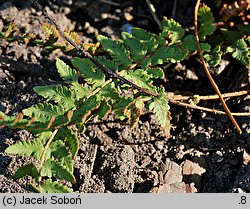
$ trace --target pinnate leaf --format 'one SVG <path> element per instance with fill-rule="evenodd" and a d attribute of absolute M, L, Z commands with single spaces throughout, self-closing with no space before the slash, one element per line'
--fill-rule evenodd
<path fill-rule="evenodd" d="M 53 177 L 60 179 L 65 180 L 72 182 L 75 182 L 75 178 L 73 174 L 66 166 L 62 165 L 62 163 L 54 159 L 48 159 L 43 165 L 43 166 L 40 173 L 41 176 L 46 176 L 50 178 Z"/>
<path fill-rule="evenodd" d="M 40 192 L 45 193 L 71 193 L 71 190 L 65 186 L 60 183 L 56 181 L 52 182 L 52 180 L 51 179 L 47 179 L 44 184 L 43 184 L 39 186 L 40 188 Z"/>
<path fill-rule="evenodd" d="M 98 35 L 97 39 L 98 39 L 99 43 L 100 41 L 106 51 L 110 52 L 111 55 L 115 62 L 120 65 L 124 67 L 125 68 L 129 66 L 132 63 L 130 58 L 129 57 L 129 53 L 123 45 L 122 43 L 115 40 L 113 40 L 101 35 Z"/>
<path fill-rule="evenodd" d="M 179 40 L 181 40 L 185 33 L 185 31 L 179 23 L 172 19 L 173 18 L 167 19 L 165 16 L 162 24 L 163 26 L 163 30 L 162 35 L 164 36 L 168 36 L 171 40 L 172 43 L 174 43 Z"/>
<path fill-rule="evenodd" d="M 152 52 L 153 51 L 158 47 L 158 43 L 157 43 L 155 38 L 153 34 L 143 29 L 135 27 L 133 27 L 132 32 L 133 37 L 137 38 L 142 44 L 144 48 L 145 46 L 145 50 L 146 48 L 148 52 Z"/>
<path fill-rule="evenodd" d="M 87 59 L 81 59 L 77 57 L 75 57 L 74 59 L 73 57 L 72 63 L 74 66 L 74 67 L 78 68 L 81 74 L 81 75 L 84 79 L 84 80 L 90 84 L 93 84 L 94 87 L 98 87 L 98 86 L 102 85 L 102 84 L 105 80 L 105 76 L 103 72 L 95 66 L 92 62 Z"/>
<path fill-rule="evenodd" d="M 8 154 L 17 154 L 23 156 L 28 156 L 28 157 L 32 156 L 39 160 L 41 157 L 42 152 L 44 148 L 42 143 L 40 142 L 42 141 L 35 139 L 37 140 L 34 140 L 20 141 L 15 144 L 8 147 L 5 151 Z"/>
<path fill-rule="evenodd" d="M 131 34 L 124 32 L 123 31 L 122 36 L 124 43 L 125 47 L 129 50 L 131 58 L 136 62 L 144 58 L 147 53 L 147 49 L 142 44 L 139 39 L 138 39 L 134 37 Z"/>
<path fill-rule="evenodd" d="M 57 140 L 64 142 L 69 148 L 73 158 L 75 157 L 77 153 L 79 148 L 79 144 L 77 136 L 75 135 L 71 129 L 65 126 L 64 126 L 60 128 L 54 138 L 55 142 Z M 62 152 L 62 154 L 67 154 L 63 152 Z M 62 142 L 57 142 L 60 143 Z"/>
<path fill-rule="evenodd" d="M 135 70 L 130 70 L 125 73 L 128 73 L 124 75 L 125 78 L 131 81 L 137 85 L 143 88 L 147 89 L 151 89 L 150 85 L 152 82 L 151 77 L 147 72 L 146 70 L 142 69 L 137 69 Z"/>
<path fill-rule="evenodd" d="M 75 96 L 74 93 L 69 90 L 70 89 L 65 86 L 57 85 L 51 85 L 47 86 L 38 86 L 34 87 L 34 91 L 38 94 L 49 100 L 55 101 L 56 102 L 62 105 L 66 109 L 71 109 L 74 105 Z"/>
<path fill-rule="evenodd" d="M 72 69 L 61 60 L 58 58 L 56 62 L 56 66 L 59 74 L 60 74 L 60 77 L 65 81 L 69 83 L 74 82 L 76 82 L 78 78 L 76 70 Z"/>
<path fill-rule="evenodd" d="M 18 168 L 13 177 L 14 179 L 18 179 L 22 178 L 26 176 L 30 176 L 34 178 L 35 179 L 39 177 L 39 172 L 35 164 L 34 163 L 30 163 L 30 164 L 25 165 L 19 168 Z"/>
<path fill-rule="evenodd" d="M 55 117 L 59 115 L 62 115 L 65 111 L 62 105 L 58 104 L 59 105 L 53 105 L 49 103 L 42 103 L 38 104 L 23 110 L 24 115 L 31 117 L 37 116 L 35 117 L 37 117 L 36 121 L 41 122 L 45 122 L 50 120 L 53 116 Z"/>
<path fill-rule="evenodd" d="M 217 27 L 212 24 L 214 22 L 214 18 L 210 8 L 206 5 L 202 5 L 204 6 L 199 7 L 198 14 L 198 20 L 200 24 L 199 31 L 199 36 L 204 39 L 205 37 L 206 36 L 212 34 L 215 30 L 216 28 Z"/>
<path fill-rule="evenodd" d="M 164 90 L 160 90 L 160 92 L 158 96 L 151 99 L 149 103 L 149 110 L 153 111 L 154 115 L 155 114 L 159 124 L 163 127 L 165 127 L 167 125 L 169 118 L 169 113 L 170 106 L 168 104 L 167 100 L 167 96 Z"/>
<path fill-rule="evenodd" d="M 244 40 L 245 39 L 240 39 L 235 42 L 235 43 L 230 46 L 228 46 L 226 50 L 231 53 L 234 58 L 242 62 L 243 65 L 249 66 L 250 64 L 250 53 L 249 48 Z"/>

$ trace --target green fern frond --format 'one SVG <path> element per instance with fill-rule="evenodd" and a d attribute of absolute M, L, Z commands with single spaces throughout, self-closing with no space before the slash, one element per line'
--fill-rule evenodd
<path fill-rule="evenodd" d="M 143 29 L 135 27 L 133 27 L 132 32 L 132 36 L 138 39 L 145 48 L 149 53 L 153 52 L 158 46 L 158 42 L 157 44 L 156 39 L 153 34 Z"/>
<path fill-rule="evenodd" d="M 210 8 L 206 5 L 202 5 L 204 6 L 199 7 L 198 14 L 198 20 L 200 25 L 199 28 L 199 36 L 204 40 L 207 35 L 211 35 L 215 30 L 216 28 L 217 27 L 213 25 L 214 21 L 213 13 L 212 13 Z"/>
<path fill-rule="evenodd" d="M 36 139 L 37 140 L 30 140 L 17 142 L 17 143 L 8 147 L 5 151 L 8 154 L 15 154 L 23 156 L 27 156 L 28 157 L 32 156 L 38 160 L 41 158 L 41 155 L 44 148 L 43 145 L 40 140 Z"/>
<path fill-rule="evenodd" d="M 153 97 L 149 102 L 149 107 L 148 105 L 149 110 L 153 111 L 153 112 L 155 115 L 159 124 L 160 124 L 164 129 L 167 124 L 169 119 L 169 113 L 170 107 L 168 104 L 167 98 L 167 94 L 161 89 L 159 94 L 157 97 Z"/>
<path fill-rule="evenodd" d="M 133 102 L 133 98 L 127 98 L 123 97 L 121 98 L 114 103 L 113 102 L 112 108 L 113 112 L 115 112 L 118 117 L 122 120 L 124 120 L 126 118 L 125 111 L 128 107 L 130 103 L 131 104 Z"/>
<path fill-rule="evenodd" d="M 213 67 L 217 66 L 220 62 L 222 57 L 223 51 L 222 53 L 221 48 L 219 45 L 217 46 L 213 49 L 211 51 L 209 54 L 204 54 L 204 57 L 209 64 L 209 65 Z"/>
<path fill-rule="evenodd" d="M 119 68 L 118 64 L 113 60 L 109 60 L 104 56 L 99 56 L 95 58 L 100 62 L 100 63 L 106 67 L 111 69 L 115 71 L 119 70 L 117 69 L 121 70 L 124 68 Z"/>
<path fill-rule="evenodd" d="M 153 68 L 149 67 L 145 69 L 145 70 L 150 77 L 153 78 L 157 79 L 158 78 L 163 79 L 165 77 L 163 69 L 162 69 L 159 67 L 155 67 Z"/>
<path fill-rule="evenodd" d="M 40 175 L 46 177 L 50 177 L 48 178 L 54 177 L 58 179 L 66 180 L 71 182 L 75 182 L 75 178 L 72 172 L 71 173 L 67 167 L 63 165 L 55 159 L 48 159 L 43 165 L 42 169 L 41 170 Z"/>
<path fill-rule="evenodd" d="M 37 134 L 36 135 L 37 140 L 41 141 L 42 144 L 46 144 L 46 143 L 50 137 L 52 133 L 52 131 L 45 131 L 41 132 Z"/>
<path fill-rule="evenodd" d="M 64 185 L 63 185 L 60 183 L 56 181 L 53 182 L 51 179 L 47 179 L 44 184 L 39 185 L 39 188 L 36 189 L 42 193 L 71 193 L 71 190 Z"/>
<path fill-rule="evenodd" d="M 105 74 L 99 69 L 89 60 L 84 58 L 82 59 L 76 57 L 71 60 L 72 64 L 78 69 L 81 75 L 86 82 L 90 84 L 93 84 L 94 87 L 97 87 L 101 85 L 105 82 Z"/>
<path fill-rule="evenodd" d="M 124 74 L 124 78 L 131 81 L 137 85 L 145 89 L 147 89 L 153 91 L 154 91 L 154 88 L 153 88 L 151 76 L 148 74 L 146 70 L 142 69 L 138 69 L 134 70 L 130 70 L 126 71 L 126 74 Z"/>
<path fill-rule="evenodd" d="M 188 54 L 188 50 L 180 48 L 180 47 L 174 44 L 168 47 L 162 47 L 157 50 L 153 55 L 151 58 L 151 65 L 154 66 L 160 64 L 162 64 L 168 61 L 170 61 L 174 63 L 178 61 L 180 61 L 184 59 L 187 55 Z"/>
<path fill-rule="evenodd" d="M 144 58 L 147 53 L 147 49 L 142 44 L 139 39 L 136 38 L 132 36 L 133 35 L 125 32 L 124 33 L 123 31 L 122 36 L 124 43 L 125 47 L 129 50 L 130 54 L 130 56 L 135 62 L 139 61 Z"/>
<path fill-rule="evenodd" d="M 102 119 L 106 119 L 107 115 L 111 112 L 112 106 L 105 100 L 103 100 L 100 105 L 98 109 L 94 112 L 95 115 L 100 117 Z"/>
<path fill-rule="evenodd" d="M 53 116 L 55 117 L 59 115 L 61 115 L 65 113 L 65 110 L 63 106 L 59 104 L 55 105 L 53 105 L 49 103 L 42 103 L 38 104 L 23 110 L 23 114 L 30 117 L 31 118 L 35 116 L 37 117 L 36 121 L 39 122 L 44 122 L 42 123 L 49 121 Z"/>
<path fill-rule="evenodd" d="M 78 76 L 76 70 L 72 69 L 61 60 L 58 58 L 57 57 L 56 64 L 57 70 L 60 75 L 61 78 L 68 83 L 77 82 L 78 78 Z"/>
<path fill-rule="evenodd" d="M 41 96 L 49 100 L 54 101 L 60 104 L 64 107 L 65 110 L 70 109 L 74 106 L 75 99 L 75 95 L 70 91 L 68 87 L 59 85 L 50 85 L 48 86 L 37 86 L 33 88 L 34 91 Z"/>
<path fill-rule="evenodd" d="M 213 23 L 214 21 L 213 13 L 212 13 L 210 8 L 206 5 L 202 5 L 204 6 L 199 7 L 198 12 L 198 20 L 200 24 L 209 23 Z"/>
<path fill-rule="evenodd" d="M 102 89 L 98 95 L 102 101 L 108 98 L 108 99 L 114 101 L 112 100 L 116 100 L 120 98 L 120 94 L 117 88 L 116 87 L 114 82 L 111 83 L 107 85 L 103 88 Z"/>
<path fill-rule="evenodd" d="M 110 52 L 110 54 L 114 61 L 119 65 L 120 65 L 125 68 L 131 65 L 132 62 L 129 56 L 129 52 L 127 50 L 123 45 L 122 43 L 108 38 L 104 36 L 100 35 L 98 35 L 97 40 L 103 45 L 104 49 L 108 52 Z"/>
<path fill-rule="evenodd" d="M 64 126 L 60 128 L 54 138 L 55 141 L 59 140 L 57 141 L 60 141 L 56 143 L 59 143 L 64 142 L 67 146 L 69 149 L 71 153 L 73 158 L 75 157 L 77 153 L 79 148 L 79 144 L 77 136 L 74 134 L 72 130 L 65 126 Z M 66 153 L 63 152 L 61 153 L 66 155 Z M 61 146 L 63 146 L 62 144 Z"/>
<path fill-rule="evenodd" d="M 22 178 L 26 176 L 30 176 L 34 178 L 35 179 L 37 179 L 39 177 L 39 173 L 38 169 L 34 163 L 30 163 L 30 164 L 25 165 L 19 168 L 18 168 L 13 177 L 14 179 L 18 179 Z"/>
<path fill-rule="evenodd" d="M 175 43 L 183 38 L 185 31 L 180 24 L 171 18 L 172 19 L 167 19 L 167 17 L 164 17 L 162 24 L 163 28 L 162 34 L 161 35 L 164 39 L 168 38 L 172 41 L 169 43 Z"/>
<path fill-rule="evenodd" d="M 71 82 L 70 90 L 75 96 L 75 98 L 78 102 L 81 99 L 86 97 L 90 92 L 92 88 L 89 85 L 85 84 L 83 85 L 76 82 L 72 83 Z"/>
<path fill-rule="evenodd" d="M 227 47 L 226 51 L 233 54 L 231 55 L 236 59 L 242 62 L 243 65 L 249 66 L 250 64 L 250 53 L 249 48 L 244 40 L 245 39 L 240 39 L 235 42 L 235 43 L 230 46 Z"/>

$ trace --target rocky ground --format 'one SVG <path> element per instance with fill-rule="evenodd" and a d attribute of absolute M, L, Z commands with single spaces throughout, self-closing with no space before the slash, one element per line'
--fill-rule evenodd
<path fill-rule="evenodd" d="M 76 184 L 67 184 L 75 192 L 152 192 L 157 193 L 168 192 L 179 192 L 183 193 L 198 192 L 204 193 L 213 192 L 250 192 L 250 165 L 249 161 L 250 143 L 250 118 L 242 117 L 237 119 L 244 133 L 239 135 L 227 117 L 192 109 L 171 105 L 172 123 L 171 137 L 167 140 L 152 114 L 148 113 L 141 117 L 138 125 L 131 131 L 126 121 L 119 121 L 114 115 L 110 115 L 106 121 L 93 121 L 86 125 L 87 129 L 84 134 L 78 134 L 80 149 L 75 160 L 75 168 Z M 115 0 L 106 2 L 102 1 L 82 0 L 56 0 L 48 5 L 45 1 L 41 1 L 44 6 L 48 6 L 49 13 L 62 27 L 78 32 L 86 42 L 95 42 L 97 34 L 102 34 L 114 38 L 119 37 L 121 32 L 131 26 L 138 26 L 157 33 L 159 30 L 147 7 L 145 1 L 129 1 Z M 34 86 L 61 82 L 54 65 L 56 57 L 66 57 L 62 53 L 57 51 L 51 54 L 38 47 L 27 47 L 21 44 L 7 42 L 0 39 L 0 111 L 12 115 L 40 101 L 32 90 Z M 11 130 L 5 127 L 0 129 L 0 192 L 30 192 L 26 183 L 31 180 L 29 177 L 16 181 L 11 178 L 18 167 L 33 160 L 29 158 L 10 156 L 4 152 L 8 146 L 20 140 L 32 139 L 33 137 L 29 132 L 20 130 Z M 202 66 L 195 60 L 190 59 L 180 64 L 173 64 L 166 68 L 166 81 L 165 86 L 167 91 L 175 91 L 190 92 L 201 95 L 215 94 L 202 70 Z M 20 32 L 41 32 L 40 24 L 41 12 L 37 11 L 26 1 L 0 1 L 0 31 L 4 21 L 14 20 L 20 28 Z M 250 76 L 250 70 L 234 60 L 223 60 L 219 68 L 223 72 L 213 75 L 222 92 L 233 92 L 249 86 Z M 164 16 L 173 17 L 185 27 L 192 26 L 194 2 L 190 0 L 183 1 L 179 0 L 173 1 L 155 0 L 154 3 L 160 19 Z M 250 97 L 248 95 L 226 100 L 232 112 L 250 112 Z M 200 105 L 217 109 L 222 109 L 221 104 L 216 100 L 199 103 Z"/>

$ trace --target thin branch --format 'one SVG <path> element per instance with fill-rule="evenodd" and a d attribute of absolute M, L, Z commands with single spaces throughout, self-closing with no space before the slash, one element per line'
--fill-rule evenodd
<path fill-rule="evenodd" d="M 117 7 L 121 5 L 119 3 L 111 2 L 113 1 L 103 0 L 99 0 L 99 2 L 100 2 L 112 5 L 113 6 L 117 6 Z"/>
<path fill-rule="evenodd" d="M 209 108 L 203 107 L 196 105 L 182 102 L 173 100 L 174 99 L 168 99 L 169 102 L 179 106 L 182 106 L 194 109 L 202 110 L 207 112 L 211 112 L 217 114 L 221 114 L 226 115 L 227 113 L 223 111 L 213 109 Z M 232 115 L 242 117 L 246 116 L 250 116 L 250 113 L 248 112 L 244 112 L 240 113 L 231 113 Z"/>
<path fill-rule="evenodd" d="M 153 18 L 157 24 L 160 30 L 162 30 L 162 26 L 161 22 L 156 13 L 156 10 L 154 6 L 150 1 L 151 0 L 145 0 L 147 4 L 151 14 L 153 17 Z"/>
<path fill-rule="evenodd" d="M 200 0 L 197 0 L 197 1 L 194 12 L 194 17 L 195 35 L 196 41 L 199 55 L 201 59 L 202 64 L 205 72 L 209 80 L 216 92 L 219 97 L 220 100 L 222 104 L 224 109 L 234 125 L 239 133 L 240 133 L 241 135 L 242 131 L 232 114 L 229 109 L 223 98 L 219 89 L 217 85 L 213 79 L 209 71 L 208 66 L 203 57 L 203 55 L 199 40 L 198 31 L 198 23 L 197 18 L 198 10 L 200 2 Z"/>
<path fill-rule="evenodd" d="M 177 0 L 174 0 L 173 5 L 174 3 L 172 11 L 172 18 L 174 18 L 176 13 L 177 4 Z"/>
<path fill-rule="evenodd" d="M 140 92 L 146 93 L 146 94 L 154 96 L 157 96 L 158 94 L 154 92 L 152 92 L 146 89 L 142 88 L 130 81 L 124 78 L 111 69 L 103 65 L 98 61 L 92 57 L 92 55 L 88 52 L 84 50 L 76 44 L 76 43 L 66 36 L 65 36 L 60 27 L 48 14 L 44 8 L 38 3 L 38 0 L 30 0 L 35 6 L 38 10 L 42 11 L 43 14 L 46 19 L 50 24 L 54 26 L 59 33 L 61 37 L 62 37 L 75 48 L 79 57 L 84 57 L 88 59 L 97 67 L 103 71 L 103 72 L 111 77 L 119 79 L 122 83 L 126 83 L 128 84 L 135 89 L 136 89 Z"/>
<path fill-rule="evenodd" d="M 228 98 L 240 96 L 248 94 L 250 91 L 250 90 L 244 90 L 242 91 L 226 93 L 222 94 L 223 99 L 224 98 Z M 198 99 L 201 100 L 214 100 L 219 99 L 219 96 L 217 95 L 209 95 L 203 96 L 197 95 Z M 174 101 L 183 100 L 187 100 L 192 99 L 193 96 L 196 96 L 194 95 L 189 96 L 177 95 L 173 95 L 171 99 L 176 100 Z"/>

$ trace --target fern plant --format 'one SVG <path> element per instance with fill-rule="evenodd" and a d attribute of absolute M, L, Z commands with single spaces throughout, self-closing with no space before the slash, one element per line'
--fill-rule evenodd
<path fill-rule="evenodd" d="M 122 121 L 127 117 L 133 129 L 146 108 L 155 115 L 159 124 L 169 137 L 170 123 L 170 107 L 168 103 L 168 93 L 162 88 L 154 85 L 154 80 L 164 78 L 163 64 L 171 62 L 179 62 L 195 54 L 197 47 L 194 35 L 186 33 L 182 26 L 173 19 L 163 18 L 163 31 L 159 34 L 154 34 L 139 28 L 133 28 L 131 34 L 123 31 L 121 39 L 113 40 L 101 35 L 97 37 L 99 43 L 79 46 L 95 55 L 96 63 L 87 58 L 74 57 L 71 61 L 73 68 L 59 59 L 55 60 L 58 72 L 65 83 L 64 85 L 37 86 L 33 90 L 45 99 L 45 102 L 34 105 L 24 110 L 16 116 L 8 116 L 0 111 L 0 127 L 6 126 L 10 128 L 16 128 L 28 130 L 36 136 L 36 140 L 18 142 L 6 149 L 6 153 L 34 157 L 38 163 L 32 163 L 19 168 L 13 178 L 18 179 L 28 175 L 34 178 L 38 184 L 31 186 L 37 192 L 69 192 L 71 191 L 57 180 L 65 180 L 74 183 L 75 181 L 73 166 L 74 158 L 77 154 L 79 143 L 76 135 L 71 128 L 74 124 L 80 132 L 84 131 L 84 124 L 95 117 L 105 119 L 110 112 L 115 113 Z M 249 64 L 249 52 L 245 40 L 245 34 L 249 33 L 244 27 L 235 32 L 235 36 L 227 38 L 227 31 L 222 30 L 215 34 L 215 29 L 213 16 L 208 6 L 204 6 L 199 9 L 201 47 L 207 60 L 213 66 L 217 65 L 221 58 L 222 54 L 229 53 L 244 64 Z M 14 36 L 15 26 L 11 24 L 0 34 L 0 38 L 4 38 L 10 41 L 23 41 L 28 44 L 38 44 L 50 50 L 59 48 L 68 53 L 73 53 L 76 49 L 69 44 L 61 45 L 57 43 L 59 35 L 49 24 L 44 24 L 45 40 L 40 39 L 37 35 L 27 34 L 20 36 Z M 118 74 L 120 77 L 111 78 L 97 66 L 96 62 Z M 65 35 L 76 44 L 80 45 L 80 38 L 74 33 L 66 32 Z M 145 91 L 131 87 L 130 82 L 139 87 Z M 216 43 L 212 40 L 218 36 L 222 37 Z M 229 41 L 229 38 L 234 40 L 237 36 L 237 41 Z M 122 82 L 121 77 L 129 82 Z M 147 92 L 154 92 L 148 95 Z M 225 42 L 225 46 L 220 44 Z"/>

